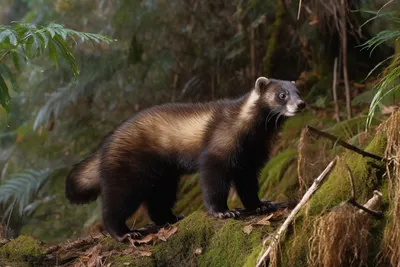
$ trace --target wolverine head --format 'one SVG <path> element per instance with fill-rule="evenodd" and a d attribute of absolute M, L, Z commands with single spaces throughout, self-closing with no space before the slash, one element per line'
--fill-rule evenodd
<path fill-rule="evenodd" d="M 294 82 L 290 81 L 281 80 L 273 79 L 269 79 L 265 77 L 259 77 L 255 83 L 255 90 L 259 96 L 260 101 L 262 105 L 274 111 L 274 113 L 288 117 L 294 116 L 297 113 L 304 109 L 306 106 L 305 102 L 301 98 L 298 90 L 295 86 Z"/>

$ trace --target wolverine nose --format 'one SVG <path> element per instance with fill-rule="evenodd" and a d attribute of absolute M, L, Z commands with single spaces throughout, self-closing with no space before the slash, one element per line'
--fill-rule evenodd
<path fill-rule="evenodd" d="M 303 101 L 299 101 L 301 102 L 298 102 L 297 106 L 299 110 L 301 110 L 305 108 L 306 107 L 306 103 Z"/>

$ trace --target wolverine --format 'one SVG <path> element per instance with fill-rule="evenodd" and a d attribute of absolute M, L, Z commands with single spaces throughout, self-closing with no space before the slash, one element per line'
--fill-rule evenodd
<path fill-rule="evenodd" d="M 213 101 L 205 103 L 171 103 L 155 106 L 142 110 L 132 118 L 122 123 L 112 132 L 108 134 L 94 152 L 82 161 L 74 165 L 66 180 L 66 196 L 72 204 L 81 204 L 93 201 L 100 195 L 102 204 L 102 214 L 104 226 L 111 236 L 121 242 L 130 237 L 136 237 L 140 235 L 137 231 L 128 229 L 125 221 L 143 204 L 146 208 L 150 218 L 157 226 L 177 222 L 181 217 L 174 214 L 172 210 L 177 197 L 177 189 L 179 180 L 182 175 L 198 172 L 203 197 L 208 214 L 220 218 L 229 218 L 238 216 L 238 211 L 228 209 L 227 200 L 231 185 L 235 189 L 245 209 L 249 211 L 265 212 L 271 209 L 270 202 L 258 199 L 258 177 L 260 170 L 268 159 L 276 136 L 284 121 L 304 109 L 306 105 L 300 96 L 294 82 L 263 77 L 259 77 L 250 91 L 238 98 Z"/>

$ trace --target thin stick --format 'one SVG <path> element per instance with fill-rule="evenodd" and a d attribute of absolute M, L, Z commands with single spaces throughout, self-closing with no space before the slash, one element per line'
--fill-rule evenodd
<path fill-rule="evenodd" d="M 297 20 L 299 20 L 302 3 L 302 0 L 300 0 L 299 3 L 298 9 Z"/>
<path fill-rule="evenodd" d="M 355 188 L 353 175 L 350 168 L 346 162 L 345 165 L 345 166 L 349 174 L 349 176 L 351 187 L 351 198 L 349 199 L 354 200 L 355 200 Z"/>
<path fill-rule="evenodd" d="M 378 205 L 381 201 L 383 196 L 382 193 L 376 190 L 374 190 L 373 195 L 374 196 L 370 199 L 363 205 L 364 207 L 369 209 L 370 210 L 374 210 Z M 367 213 L 364 210 L 360 209 L 358 212 L 360 214 L 362 214 Z"/>
<path fill-rule="evenodd" d="M 355 196 L 355 189 L 354 178 L 350 168 L 347 164 L 346 162 L 345 165 L 345 166 L 349 174 L 349 177 L 351 185 L 351 197 L 348 201 L 348 203 L 349 203 L 363 211 L 377 218 L 382 219 L 383 217 L 383 213 L 378 211 L 371 210 L 367 205 L 362 205 L 357 202 Z M 377 196 L 375 201 L 378 201 Z"/>
<path fill-rule="evenodd" d="M 361 149 L 346 142 L 338 137 L 335 136 L 317 129 L 311 126 L 306 125 L 306 128 L 322 137 L 324 137 L 331 140 L 345 148 L 353 151 L 365 157 L 369 157 L 380 161 L 384 160 L 383 158 L 379 156 L 365 151 Z"/>
<path fill-rule="evenodd" d="M 337 58 L 336 56 L 334 62 L 333 79 L 333 84 L 332 88 L 333 92 L 334 105 L 335 109 L 335 118 L 338 122 L 340 121 L 339 108 L 337 96 Z"/>
<path fill-rule="evenodd" d="M 292 211 L 275 235 L 272 238 L 270 245 L 261 257 L 256 266 L 257 267 L 261 266 L 264 261 L 268 259 L 270 254 L 273 249 L 277 244 L 279 242 L 280 238 L 286 230 L 295 217 L 296 215 L 312 196 L 316 190 L 320 187 L 321 184 L 327 176 L 334 166 L 338 158 L 337 155 L 328 165 L 322 173 L 316 178 L 311 186 L 303 196 L 301 200 L 297 205 Z M 264 240 L 264 242 L 268 240 Z"/>

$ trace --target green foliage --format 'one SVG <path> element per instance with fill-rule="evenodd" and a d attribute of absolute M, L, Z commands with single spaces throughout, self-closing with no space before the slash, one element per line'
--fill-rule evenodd
<path fill-rule="evenodd" d="M 10 178 L 0 185 L 0 205 L 8 205 L 8 206 L 4 214 L 3 220 L 8 217 L 15 207 L 18 211 L 18 216 L 29 215 L 41 204 L 49 200 L 48 198 L 37 199 L 45 185 L 51 176 L 59 168 L 53 168 L 51 169 L 47 168 L 39 171 L 30 169 L 23 172 L 12 175 Z"/>
<path fill-rule="evenodd" d="M 382 61 L 373 68 L 367 76 L 367 78 L 377 69 L 381 67 L 389 61 L 390 61 L 389 65 L 384 68 L 380 75 L 381 78 L 374 87 L 375 93 L 370 105 L 368 116 L 366 122 L 366 130 L 370 125 L 377 109 L 385 98 L 386 97 L 395 93 L 400 87 L 399 79 L 400 75 L 400 49 L 396 45 L 395 54 Z M 385 43 L 399 42 L 400 38 L 400 12 L 391 12 L 387 15 L 385 17 L 394 23 L 396 29 L 389 29 L 380 31 L 377 35 L 365 42 L 362 46 L 365 49 L 370 49 L 371 53 L 379 46 Z M 375 19 L 384 16 L 377 11 Z"/>
<path fill-rule="evenodd" d="M 6 56 L 11 57 L 16 70 L 20 72 L 20 61 L 23 60 L 26 64 L 30 60 L 43 56 L 47 50 L 49 56 L 58 68 L 58 56 L 62 56 L 72 69 L 74 80 L 79 76 L 79 69 L 76 62 L 72 47 L 69 43 L 68 39 L 72 39 L 76 44 L 78 39 L 81 43 L 90 41 L 94 43 L 104 42 L 109 43 L 113 41 L 110 38 L 97 34 L 81 32 L 65 28 L 61 25 L 52 23 L 46 26 L 41 26 L 32 24 L 20 23 L 16 23 L 11 26 L 0 25 L 0 62 L 3 62 Z M 0 63 L 0 103 L 8 112 L 11 99 L 9 93 L 10 89 L 17 91 L 17 86 L 15 80 L 14 75 L 8 66 L 4 63 Z M 12 85 L 7 86 L 7 81 Z"/>

